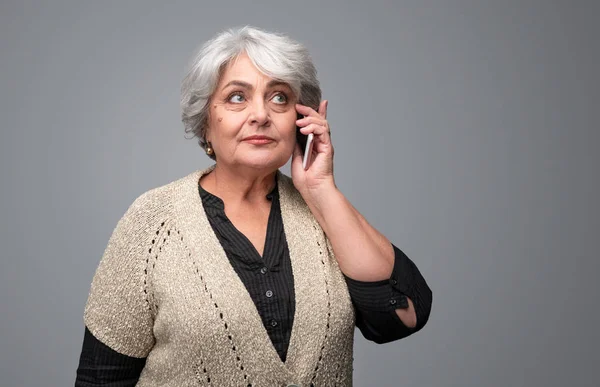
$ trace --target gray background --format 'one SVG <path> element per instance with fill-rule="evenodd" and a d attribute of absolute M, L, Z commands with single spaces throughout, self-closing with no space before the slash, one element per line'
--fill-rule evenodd
<path fill-rule="evenodd" d="M 179 85 L 193 50 L 223 28 L 248 24 L 287 34 L 309 46 L 320 74 L 324 98 L 330 100 L 328 115 L 335 149 L 335 178 L 340 189 L 366 218 L 416 262 L 435 294 L 430 322 L 418 334 L 383 346 L 368 342 L 356 331 L 355 385 L 365 386 L 599 386 L 598 264 L 600 133 L 596 116 L 600 108 L 598 3 L 579 1 L 437 1 L 378 2 L 367 5 L 302 0 L 282 7 L 281 2 L 210 1 L 64 2 L 3 1 L 0 7 L 0 185 L 1 301 L 0 369 L 2 386 L 72 386 L 84 332 L 82 315 L 91 280 L 113 228 L 130 203 L 141 193 L 211 164 L 194 140 L 186 140 L 178 111 Z M 289 164 L 281 170 L 289 175 Z"/>

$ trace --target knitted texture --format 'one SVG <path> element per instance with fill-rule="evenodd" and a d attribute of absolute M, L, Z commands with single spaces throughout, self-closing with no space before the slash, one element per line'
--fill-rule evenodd
<path fill-rule="evenodd" d="M 282 362 L 271 342 L 253 302 L 244 285 L 233 269 L 206 216 L 197 187 L 200 177 L 216 168 L 214 164 L 168 184 L 148 191 L 137 197 L 115 227 L 93 279 L 84 313 L 84 323 L 95 337 L 116 351 L 125 355 L 148 359 L 136 386 L 278 386 L 292 384 L 303 386 L 352 386 L 353 339 L 355 320 L 354 311 L 345 281 L 334 256 L 331 244 L 289 177 L 277 171 L 281 213 L 293 271 L 296 302 L 293 326 L 286 361 Z"/>

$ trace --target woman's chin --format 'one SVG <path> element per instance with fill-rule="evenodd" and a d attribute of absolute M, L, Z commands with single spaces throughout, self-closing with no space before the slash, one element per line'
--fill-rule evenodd
<path fill-rule="evenodd" d="M 274 168 L 278 168 L 286 164 L 289 159 L 289 155 L 286 159 L 285 155 L 279 155 L 272 152 L 252 152 L 245 157 L 242 163 L 251 168 L 261 169 Z"/>

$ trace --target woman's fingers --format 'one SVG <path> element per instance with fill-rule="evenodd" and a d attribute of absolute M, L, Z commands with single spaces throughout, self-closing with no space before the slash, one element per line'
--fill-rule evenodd
<path fill-rule="evenodd" d="M 328 100 L 325 100 L 321 101 L 318 108 L 318 112 L 316 111 L 312 108 L 308 106 L 300 104 L 296 104 L 296 109 L 299 113 L 304 115 L 306 116 L 317 117 L 321 117 L 325 119 L 326 119 L 327 115 L 327 112 Z"/>
<path fill-rule="evenodd" d="M 305 126 L 309 124 L 312 124 L 325 125 L 327 121 L 319 117 L 309 116 L 305 117 L 297 120 L 296 123 L 298 126 Z"/>
<path fill-rule="evenodd" d="M 313 109 L 307 106 L 299 104 L 296 104 L 296 108 L 299 113 L 306 116 L 296 121 L 297 126 L 300 126 L 300 132 L 306 135 L 312 133 L 319 138 L 319 140 L 325 144 L 330 143 L 329 132 L 329 126 L 326 119 L 328 100 L 322 100 L 319 106 L 319 112 L 317 112 Z"/>
<path fill-rule="evenodd" d="M 296 104 L 296 110 L 301 114 L 307 116 L 322 118 L 320 114 L 312 108 L 311 107 L 299 104 Z"/>
<path fill-rule="evenodd" d="M 327 109 L 328 101 L 326 100 L 322 100 L 319 107 L 319 113 L 322 117 L 326 119 L 327 115 Z"/>
<path fill-rule="evenodd" d="M 321 125 L 317 124 L 310 124 L 306 126 L 301 128 L 300 127 L 300 132 L 306 135 L 310 134 L 308 133 L 312 133 L 315 135 L 321 136 L 325 134 L 328 134 L 328 127 L 326 126 Z"/>

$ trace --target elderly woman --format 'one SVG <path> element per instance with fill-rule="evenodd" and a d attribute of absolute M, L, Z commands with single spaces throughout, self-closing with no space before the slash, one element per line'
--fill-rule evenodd
<path fill-rule="evenodd" d="M 214 164 L 138 196 L 118 222 L 94 276 L 84 313 L 85 333 L 75 386 L 109 385 L 114 386 L 348 386 L 352 384 L 353 337 L 356 325 L 366 338 L 380 344 L 397 340 L 419 331 L 428 320 L 433 294 L 414 263 L 383 235 L 371 226 L 336 187 L 333 175 L 333 149 L 327 117 L 327 101 L 322 101 L 316 70 L 305 47 L 284 36 L 246 27 L 223 32 L 204 45 L 183 82 L 181 105 L 186 132 L 192 132 Z M 308 168 L 303 167 L 303 151 L 297 142 L 297 131 L 315 136 Z M 291 178 L 278 171 L 292 157 Z"/>

